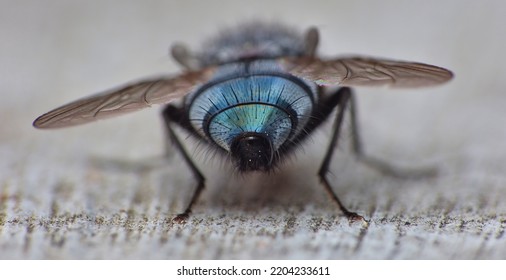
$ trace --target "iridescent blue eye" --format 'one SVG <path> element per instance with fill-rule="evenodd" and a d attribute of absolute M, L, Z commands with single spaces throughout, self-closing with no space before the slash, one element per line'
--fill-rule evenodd
<path fill-rule="evenodd" d="M 287 154 L 299 145 L 335 111 L 334 129 L 318 174 L 324 187 L 345 215 L 351 220 L 360 220 L 368 224 L 363 217 L 346 209 L 326 179 L 330 163 L 338 138 L 345 113 L 350 113 L 353 150 L 357 159 L 383 173 L 398 177 L 414 177 L 431 175 L 434 170 L 402 170 L 364 154 L 359 136 L 355 100 L 350 86 L 366 86 L 417 87 L 441 84 L 452 78 L 452 73 L 440 67 L 419 63 L 360 57 L 346 57 L 330 59 L 317 58 L 316 53 L 319 36 L 316 28 L 311 28 L 304 34 L 278 24 L 264 24 L 256 22 L 225 31 L 207 42 L 204 51 L 194 54 L 181 44 L 173 45 L 172 52 L 173 58 L 185 68 L 185 72 L 176 76 L 148 79 L 73 102 L 46 113 L 35 120 L 33 125 L 38 128 L 57 128 L 81 124 L 122 114 L 149 107 L 154 104 L 166 104 L 177 99 L 184 99 L 181 105 L 168 104 L 163 111 L 163 117 L 170 138 L 197 180 L 197 185 L 186 210 L 174 219 L 179 222 L 186 221 L 204 186 L 205 178 L 184 148 L 184 144 L 174 132 L 172 126 L 177 125 L 207 144 L 209 148 L 216 149 L 231 159 L 238 172 L 272 172 Z"/>

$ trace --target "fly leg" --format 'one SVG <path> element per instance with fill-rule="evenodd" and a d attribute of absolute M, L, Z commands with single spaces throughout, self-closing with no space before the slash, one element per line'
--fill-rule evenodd
<path fill-rule="evenodd" d="M 435 176 L 437 173 L 437 168 L 404 169 L 401 169 L 379 159 L 365 154 L 360 135 L 358 125 L 356 103 L 355 97 L 351 93 L 349 99 L 350 107 L 351 122 L 352 144 L 352 149 L 357 160 L 374 169 L 381 173 L 392 177 L 406 179 L 413 179 L 431 177 Z"/>
<path fill-rule="evenodd" d="M 365 222 L 363 223 L 367 225 L 368 221 L 362 216 L 354 212 L 349 211 L 343 204 L 334 191 L 331 186 L 326 177 L 326 176 L 329 171 L 329 166 L 335 149 L 337 145 L 338 139 L 342 125 L 343 121 L 344 115 L 346 111 L 348 103 L 350 103 L 352 93 L 350 88 L 343 87 L 338 90 L 335 94 L 339 98 L 337 103 L 339 107 L 334 123 L 334 127 L 331 139 L 325 155 L 318 173 L 321 182 L 329 194 L 336 203 L 345 216 L 349 219 L 350 222 L 359 221 Z"/>
<path fill-rule="evenodd" d="M 195 203 L 198 199 L 201 193 L 205 186 L 205 178 L 200 171 L 196 166 L 181 143 L 177 136 L 171 127 L 172 123 L 176 123 L 182 127 L 187 129 L 188 125 L 184 120 L 184 115 L 183 110 L 179 108 L 172 105 L 168 105 L 163 112 L 163 117 L 166 126 L 168 137 L 170 141 L 176 149 L 181 155 L 193 174 L 197 182 L 197 185 L 195 189 L 191 199 L 184 212 L 177 215 L 172 221 L 179 223 L 184 223 L 189 217 L 192 208 Z"/>

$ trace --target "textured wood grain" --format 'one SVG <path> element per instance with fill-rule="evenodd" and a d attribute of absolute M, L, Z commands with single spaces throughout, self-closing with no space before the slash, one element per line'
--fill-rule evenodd
<path fill-rule="evenodd" d="M 122 3 L 120 16 L 117 4 L 68 4 L 64 1 L 58 5 L 38 4 L 30 8 L 21 3 L 0 10 L 0 56 L 0 87 L 3 99 L 0 105 L 0 259 L 417 259 L 506 259 L 506 165 L 505 94 L 504 27 L 503 7 L 480 5 L 479 9 L 470 3 L 436 2 L 432 4 L 351 2 L 294 5 L 289 15 L 285 3 L 262 2 L 246 12 L 239 4 L 228 3 L 230 9 L 219 9 L 222 5 L 199 6 L 205 13 L 193 18 L 194 4 L 170 3 L 153 5 Z M 37 115 L 66 102 L 157 71 L 177 72 L 176 68 L 159 60 L 169 43 L 178 40 L 197 42 L 202 34 L 213 31 L 228 18 L 230 23 L 267 12 L 274 18 L 285 17 L 287 22 L 321 26 L 324 51 L 355 52 L 438 64 L 454 71 L 457 78 L 447 86 L 414 92 L 365 89 L 358 94 L 360 122 L 367 152 L 402 167 L 439 166 L 440 174 L 433 179 L 402 180 L 386 177 L 356 162 L 346 149 L 347 133 L 342 136 L 343 146 L 335 156 L 331 169 L 330 181 L 346 206 L 372 219 L 369 227 L 348 223 L 328 197 L 315 176 L 329 133 L 329 126 L 323 129 L 276 175 L 233 178 L 227 167 L 200 146 L 195 151 L 209 183 L 187 224 L 172 224 L 171 219 L 184 208 L 195 183 L 177 155 L 165 161 L 159 158 L 165 148 L 157 109 L 87 126 L 50 132 L 34 130 L 30 125 Z M 346 11 L 346 16 L 336 16 L 337 11 Z M 435 5 L 442 10 L 434 13 Z"/>
<path fill-rule="evenodd" d="M 334 164 L 332 180 L 343 200 L 352 208 L 371 218 L 371 224 L 367 229 L 360 224 L 350 224 L 340 214 L 317 181 L 311 166 L 295 164 L 289 165 L 284 172 L 265 178 L 261 176 L 238 178 L 231 181 L 212 177 L 201 201 L 197 204 L 192 217 L 186 225 L 173 224 L 171 220 L 183 207 L 191 189 L 193 180 L 183 166 L 174 167 L 179 160 L 177 156 L 167 163 L 162 162 L 152 169 L 136 168 L 143 165 L 138 161 L 113 161 L 69 153 L 65 158 L 70 161 L 45 164 L 41 160 L 47 155 L 57 151 L 54 147 L 45 152 L 33 152 L 25 162 L 19 162 L 18 168 L 26 167 L 21 177 L 3 180 L 1 195 L 1 221 L 0 258 L 157 258 L 181 259 L 280 258 L 284 259 L 327 258 L 423 258 L 477 259 L 506 257 L 504 230 L 506 225 L 503 176 L 493 177 L 476 174 L 444 174 L 435 179 L 410 181 L 387 178 L 361 166 L 343 153 L 337 155 L 338 162 Z M 317 158 L 304 153 L 297 158 L 316 163 Z M 214 174 L 212 168 L 207 168 L 206 174 Z M 82 158 L 73 163 L 73 157 Z"/>

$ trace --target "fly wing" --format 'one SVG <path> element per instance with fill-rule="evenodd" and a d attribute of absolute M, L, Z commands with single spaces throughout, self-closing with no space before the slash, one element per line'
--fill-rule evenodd
<path fill-rule="evenodd" d="M 291 57 L 287 58 L 281 58 L 280 62 L 287 71 L 296 76 L 311 80 L 320 85 L 328 86 L 330 85 L 353 86 L 387 86 L 399 88 L 411 88 L 437 85 L 449 81 L 453 76 L 452 72 L 446 69 L 439 67 L 422 63 L 363 57 L 348 57 L 325 60 L 313 57 Z"/>
<path fill-rule="evenodd" d="M 191 91 L 194 87 L 207 81 L 211 76 L 214 71 L 213 67 L 199 71 L 190 72 L 174 77 L 167 77 L 137 82 L 120 88 L 104 92 L 66 104 L 47 113 L 37 118 L 33 123 L 34 127 L 43 129 L 50 128 L 58 128 L 72 126 L 86 123 L 101 119 L 112 117 L 139 110 L 150 106 L 154 104 L 163 104 L 168 103 L 175 99 L 182 97 Z"/>

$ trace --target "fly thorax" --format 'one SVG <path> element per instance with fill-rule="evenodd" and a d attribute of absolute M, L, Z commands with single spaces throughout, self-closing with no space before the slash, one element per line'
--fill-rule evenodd
<path fill-rule="evenodd" d="M 245 68 L 229 75 L 223 75 L 212 80 L 192 94 L 189 104 L 189 119 L 194 129 L 202 136 L 231 154 L 239 162 L 239 169 L 252 170 L 259 170 L 269 167 L 273 162 L 274 155 L 287 141 L 291 141 L 300 134 L 307 123 L 312 112 L 315 96 L 313 87 L 306 82 L 296 77 L 277 71 L 267 71 L 256 64 L 247 65 L 243 63 L 235 66 Z M 224 69 L 225 72 L 231 69 Z"/>
<path fill-rule="evenodd" d="M 203 67 L 220 64 L 225 64 L 251 58 L 272 58 L 281 57 L 300 56 L 305 54 L 305 41 L 303 35 L 296 31 L 277 24 L 267 24 L 259 22 L 251 22 L 251 23 L 236 27 L 230 30 L 224 30 L 219 36 L 210 39 L 206 41 L 204 49 L 197 57 Z"/>

